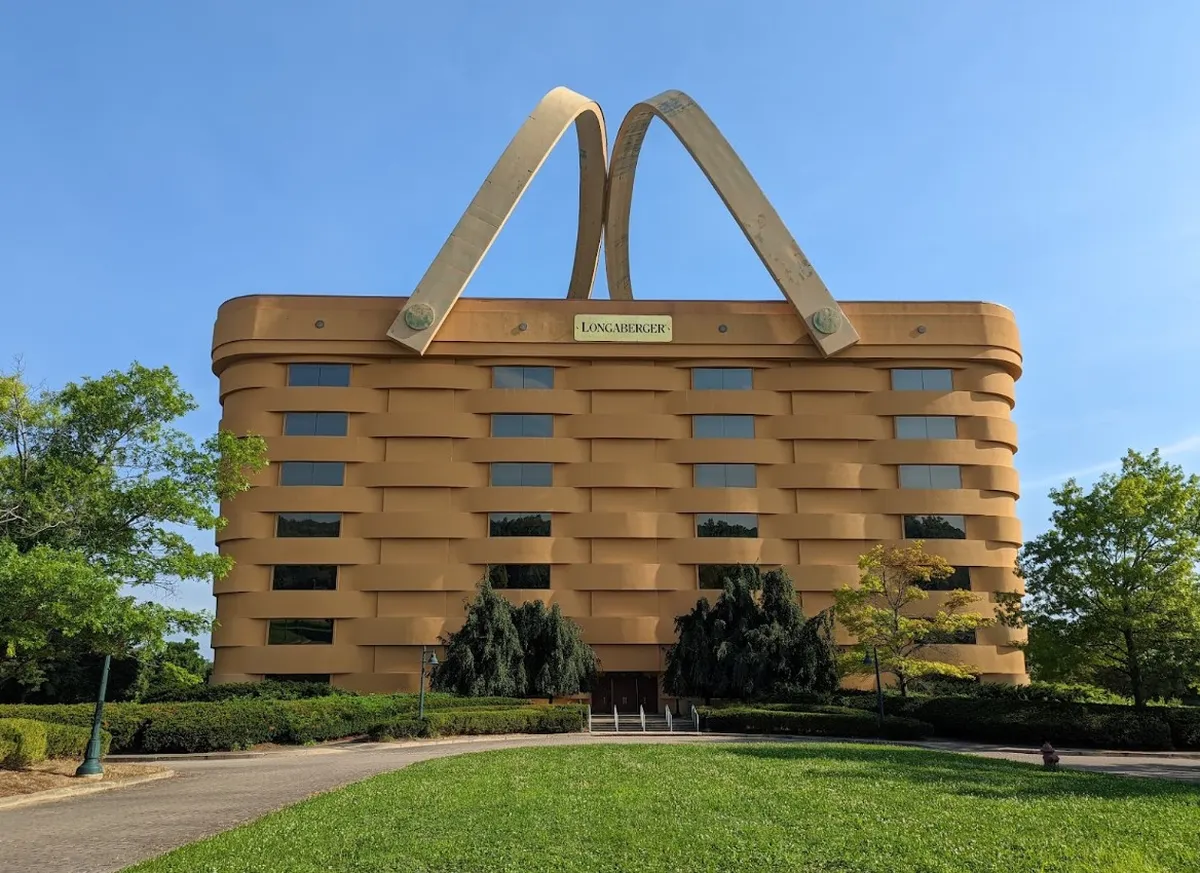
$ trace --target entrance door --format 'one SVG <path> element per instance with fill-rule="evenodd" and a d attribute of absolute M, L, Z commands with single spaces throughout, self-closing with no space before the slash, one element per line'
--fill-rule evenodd
<path fill-rule="evenodd" d="M 643 674 L 614 672 L 604 674 L 599 677 L 592 695 L 593 709 L 598 712 L 611 712 L 615 704 L 619 713 L 637 713 L 639 705 L 648 713 L 658 713 L 657 677 Z"/>

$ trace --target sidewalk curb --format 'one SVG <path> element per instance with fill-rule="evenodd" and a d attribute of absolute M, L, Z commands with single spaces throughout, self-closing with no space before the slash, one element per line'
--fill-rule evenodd
<path fill-rule="evenodd" d="M 8 797 L 0 799 L 0 811 L 70 798 L 113 790 L 173 777 L 177 775 L 175 771 L 167 770 L 159 773 L 154 773 L 119 781 L 99 782 L 76 786 L 70 786 Z"/>

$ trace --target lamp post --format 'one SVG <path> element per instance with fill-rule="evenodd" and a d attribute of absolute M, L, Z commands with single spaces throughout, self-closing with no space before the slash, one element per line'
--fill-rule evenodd
<path fill-rule="evenodd" d="M 102 777 L 104 771 L 100 760 L 102 719 L 105 701 L 107 683 L 110 671 L 111 655 L 106 654 L 104 659 L 98 696 L 93 718 L 91 736 L 87 747 L 84 761 L 77 769 L 75 773 L 76 777 L 93 778 Z"/>
<path fill-rule="evenodd" d="M 432 669 L 437 667 L 439 663 L 435 652 L 427 652 L 427 647 L 423 645 L 422 647 L 420 663 L 420 678 L 418 719 L 424 719 L 425 681 L 425 673 L 427 664 L 432 673 Z"/>
<path fill-rule="evenodd" d="M 873 644 L 864 657 L 864 664 L 874 664 L 879 728 L 882 733 L 883 721 L 885 716 L 884 711 L 884 700 L 882 688 L 880 663 L 879 662 L 877 647 Z"/>

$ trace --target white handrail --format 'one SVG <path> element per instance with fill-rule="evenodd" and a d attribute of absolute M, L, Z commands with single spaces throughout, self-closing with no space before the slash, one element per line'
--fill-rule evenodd
<path fill-rule="evenodd" d="M 592 731 L 592 708 L 589 704 L 587 714 L 587 722 L 588 732 L 591 733 Z"/>
<path fill-rule="evenodd" d="M 700 731 L 700 717 L 698 712 L 694 704 L 690 704 L 691 708 L 691 715 L 695 730 L 698 734 Z"/>
<path fill-rule="evenodd" d="M 668 727 L 668 732 L 673 734 L 673 721 L 671 709 L 670 705 L 666 705 L 665 708 L 666 719 Z"/>
<path fill-rule="evenodd" d="M 619 732 L 619 717 L 617 707 L 615 704 L 613 708 L 614 732 Z"/>
<path fill-rule="evenodd" d="M 639 717 L 643 733 L 646 732 L 646 720 L 644 708 L 640 703 L 639 706 Z"/>

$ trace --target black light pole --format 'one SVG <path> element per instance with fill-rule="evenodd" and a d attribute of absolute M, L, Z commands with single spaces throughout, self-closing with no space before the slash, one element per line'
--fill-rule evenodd
<path fill-rule="evenodd" d="M 101 777 L 104 771 L 100 761 L 102 720 L 111 661 L 111 655 L 106 654 L 104 659 L 98 697 L 94 713 L 91 735 L 87 748 L 84 762 L 77 769 L 75 775 L 79 777 Z"/>
<path fill-rule="evenodd" d="M 423 719 L 424 715 L 425 685 L 425 672 L 427 663 L 430 669 L 437 667 L 439 663 L 435 652 L 427 652 L 426 648 L 423 644 L 421 654 L 419 684 L 420 682 L 418 719 Z"/>
<path fill-rule="evenodd" d="M 885 715 L 884 710 L 884 700 L 882 688 L 880 663 L 879 662 L 877 647 L 872 645 L 869 652 L 864 656 L 864 664 L 873 663 L 875 671 L 878 714 L 879 727 L 881 732 Z"/>

